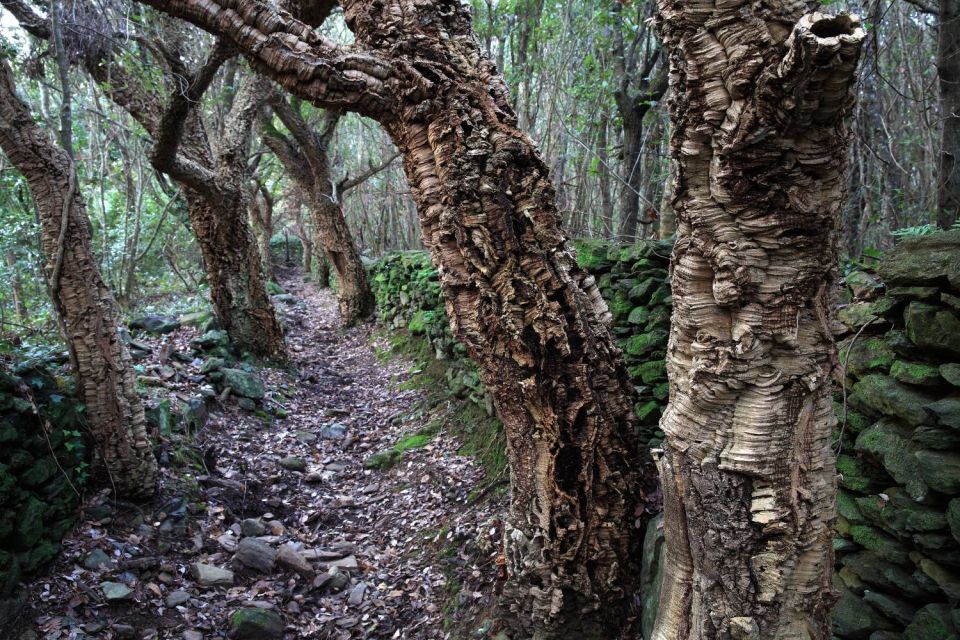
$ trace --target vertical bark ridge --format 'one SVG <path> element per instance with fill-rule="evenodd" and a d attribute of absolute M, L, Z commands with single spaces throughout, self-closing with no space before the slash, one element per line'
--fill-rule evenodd
<path fill-rule="evenodd" d="M 830 327 L 831 289 L 837 270 L 836 236 L 846 184 L 845 175 L 848 135 L 844 120 L 852 106 L 851 87 L 864 33 L 855 17 L 806 14 L 808 3 L 792 1 L 756 7 L 738 3 L 696 5 L 660 1 L 660 27 L 671 53 L 672 156 L 676 162 L 675 208 L 679 226 L 671 273 L 674 304 L 668 362 L 671 390 L 670 404 L 661 422 L 666 438 L 659 463 L 664 490 L 667 558 L 656 640 L 683 640 L 723 638 L 785 640 L 830 639 L 832 536 L 836 471 L 830 445 L 833 416 L 829 385 L 835 354 Z"/>

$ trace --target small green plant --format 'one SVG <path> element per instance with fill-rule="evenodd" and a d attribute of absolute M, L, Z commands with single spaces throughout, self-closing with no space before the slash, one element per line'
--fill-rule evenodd
<path fill-rule="evenodd" d="M 926 224 L 912 227 L 907 227 L 892 231 L 891 235 L 898 238 L 910 238 L 931 235 L 941 230 L 934 224 Z"/>

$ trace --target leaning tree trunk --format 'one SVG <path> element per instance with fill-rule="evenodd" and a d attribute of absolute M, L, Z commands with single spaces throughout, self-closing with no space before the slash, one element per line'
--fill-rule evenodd
<path fill-rule="evenodd" d="M 476 362 L 505 427 L 511 471 L 512 502 L 504 536 L 504 563 L 509 577 L 501 592 L 517 638 L 615 638 L 630 609 L 637 582 L 638 519 L 643 501 L 638 488 L 649 471 L 639 461 L 632 421 L 631 384 L 608 328 L 610 316 L 592 276 L 578 267 L 562 230 L 547 169 L 529 138 L 517 129 L 506 87 L 493 64 L 481 55 L 471 27 L 469 8 L 451 1 L 408 3 L 401 0 L 343 0 L 344 16 L 355 37 L 355 45 L 335 45 L 310 27 L 261 3 L 237 0 L 143 0 L 230 39 L 259 69 L 317 105 L 353 109 L 380 121 L 401 151 L 424 239 L 438 268 L 452 330 Z"/>
<path fill-rule="evenodd" d="M 310 198 L 309 206 L 315 231 L 315 243 L 321 247 L 328 262 L 336 274 L 338 286 L 338 303 L 341 319 L 344 325 L 351 325 L 372 315 L 374 308 L 374 299 L 360 254 L 354 242 L 339 203 L 332 200 L 327 193 L 314 193 Z"/>
<path fill-rule="evenodd" d="M 939 79 L 941 119 L 943 124 L 938 174 L 938 209 L 937 220 L 940 228 L 949 229 L 957 222 L 960 211 L 960 0 L 939 0 L 937 66 Z"/>
<path fill-rule="evenodd" d="M 812 7 L 783 1 L 754 5 L 736 2 L 702 11 L 700 5 L 659 0 L 659 20 L 665 43 L 671 51 L 671 152 L 676 164 L 674 204 L 679 224 L 671 274 L 674 305 L 668 361 L 672 397 L 660 424 L 666 436 L 659 462 L 664 497 L 667 555 L 655 639 L 828 640 L 831 636 L 832 532 L 836 475 L 831 447 L 831 372 L 836 359 L 831 330 L 831 292 L 837 270 L 837 230 L 846 187 L 845 172 L 849 138 L 845 120 L 853 104 L 851 89 L 864 33 L 855 17 L 802 13 Z"/>
<path fill-rule="evenodd" d="M 91 248 L 90 228 L 83 200 L 79 193 L 71 160 L 65 151 L 51 141 L 34 121 L 27 107 L 17 95 L 9 65 L 0 57 L 0 147 L 25 178 L 37 207 L 41 229 L 41 245 L 47 264 L 47 276 L 54 306 L 65 327 L 67 343 L 77 367 L 78 384 L 86 409 L 88 427 L 118 494 L 128 497 L 147 497 L 155 493 L 158 469 L 146 431 L 143 405 L 136 391 L 136 376 L 129 353 L 118 334 L 119 314 L 115 300 L 100 276 Z"/>

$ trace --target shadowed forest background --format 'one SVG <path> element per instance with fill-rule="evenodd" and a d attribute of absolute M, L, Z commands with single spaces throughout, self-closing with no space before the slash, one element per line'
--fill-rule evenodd
<path fill-rule="evenodd" d="M 960 7 L 955 0 L 809 4 L 680 3 L 615 0 L 374 1 L 144 0 L 0 0 L 0 628 L 13 638 L 377 638 L 851 640 L 960 640 L 960 90 Z"/>

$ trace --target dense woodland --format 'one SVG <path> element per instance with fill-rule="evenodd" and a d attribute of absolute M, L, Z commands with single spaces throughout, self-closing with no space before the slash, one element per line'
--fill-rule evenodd
<path fill-rule="evenodd" d="M 0 0 L 0 624 L 15 638 L 418 638 L 736 640 L 947 640 L 960 634 L 960 341 L 960 4 L 955 0 L 879 0 L 862 3 L 482 0 Z"/>

